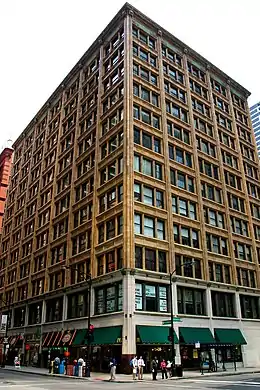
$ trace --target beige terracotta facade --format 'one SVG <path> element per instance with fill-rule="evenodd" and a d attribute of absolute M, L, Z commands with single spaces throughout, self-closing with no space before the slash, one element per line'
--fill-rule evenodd
<path fill-rule="evenodd" d="M 125 5 L 55 91 L 14 144 L 14 163 L 4 222 L 0 276 L 6 283 L 0 290 L 1 297 L 12 304 L 12 318 L 10 334 L 31 334 L 40 325 L 42 334 L 53 330 L 86 328 L 86 317 L 72 318 L 68 316 L 69 295 L 86 289 L 79 273 L 92 273 L 93 285 L 91 314 L 93 324 L 97 327 L 120 325 L 122 329 L 122 354 L 127 357 L 136 352 L 136 325 L 161 325 L 162 320 L 169 318 L 169 290 L 160 301 L 158 286 L 169 288 L 169 273 L 177 269 L 174 284 L 174 312 L 183 318 L 183 326 L 242 329 L 248 344 L 243 349 L 244 365 L 259 365 L 257 329 L 259 325 L 259 301 L 260 205 L 259 166 L 247 102 L 249 92 L 205 59 L 129 5 Z M 113 302 L 99 301 L 97 289 L 103 286 L 108 301 L 108 287 L 122 283 L 122 295 L 117 295 Z M 58 320 L 47 321 L 48 300 L 62 299 L 62 313 Z M 155 287 L 158 306 L 148 306 L 146 285 Z M 30 306 L 41 304 L 40 318 L 31 321 Z M 183 261 L 197 260 L 191 268 L 182 267 Z M 62 269 L 64 265 L 78 267 L 78 273 Z M 194 290 L 201 290 L 201 301 L 196 302 Z M 137 285 L 142 285 L 143 295 L 136 298 Z M 16 323 L 22 307 L 24 320 Z M 225 310 L 214 303 L 223 301 Z M 190 305 L 201 309 L 191 312 Z M 188 294 L 194 296 L 189 304 Z"/>

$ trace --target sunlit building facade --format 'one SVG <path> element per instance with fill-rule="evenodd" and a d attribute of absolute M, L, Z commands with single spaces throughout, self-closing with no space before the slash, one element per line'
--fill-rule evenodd
<path fill-rule="evenodd" d="M 258 159 L 247 101 L 249 92 L 212 64 L 127 3 L 119 12 L 50 97 L 14 144 L 15 155 L 4 223 L 0 269 L 1 296 L 11 307 L 9 314 L 9 332 L 14 352 L 18 349 L 29 363 L 36 355 L 45 365 L 49 351 L 68 348 L 73 356 L 82 355 L 86 343 L 84 334 L 87 322 L 86 275 L 91 273 L 91 321 L 95 328 L 92 355 L 93 370 L 107 369 L 106 357 L 117 356 L 122 372 L 129 364 L 129 358 L 135 353 L 143 355 L 148 365 L 155 353 L 160 358 L 169 356 L 168 327 L 161 324 L 170 317 L 169 273 L 173 271 L 173 312 L 183 322 L 175 323 L 176 341 L 176 361 L 187 367 L 197 367 L 199 363 L 194 350 L 196 342 L 208 353 L 217 353 L 212 358 L 229 363 L 236 359 L 238 365 L 253 366 L 260 364 L 259 312 L 260 192 Z"/>

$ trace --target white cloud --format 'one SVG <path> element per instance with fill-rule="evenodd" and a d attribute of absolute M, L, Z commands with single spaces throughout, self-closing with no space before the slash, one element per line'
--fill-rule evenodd
<path fill-rule="evenodd" d="M 125 2 L 117 0 L 108 1 L 66 0 L 7 0 L 0 3 L 0 48 L 1 52 L 0 73 L 0 84 L 1 90 L 0 101 L 1 113 L 0 146 L 9 138 L 15 140 L 58 85 L 91 44 L 122 6 Z M 180 1 L 172 0 L 132 0 L 130 3 L 202 55 L 253 93 L 249 101 L 251 105 L 260 100 L 260 92 L 259 65 L 260 61 L 259 38 L 259 26 L 260 2 L 253 0 L 184 0 Z"/>

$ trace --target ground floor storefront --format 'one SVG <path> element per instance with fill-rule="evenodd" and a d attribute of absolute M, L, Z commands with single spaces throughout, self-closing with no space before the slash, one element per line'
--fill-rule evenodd
<path fill-rule="evenodd" d="M 51 362 L 57 357 L 65 361 L 66 365 L 71 365 L 81 357 L 86 361 L 90 357 L 91 371 L 102 372 L 108 372 L 110 359 L 115 358 L 117 362 L 117 373 L 127 373 L 131 372 L 130 361 L 133 355 L 142 356 L 145 362 L 144 372 L 151 372 L 151 363 L 154 358 L 160 363 L 163 359 L 172 362 L 172 344 L 169 340 L 169 326 L 155 325 L 135 325 L 134 331 L 135 339 L 133 346 L 132 353 L 125 354 L 125 341 L 123 335 L 123 325 L 98 327 L 94 329 L 94 337 L 92 343 L 88 347 L 87 330 L 83 329 L 52 331 L 37 335 L 29 334 L 22 336 L 12 336 L 8 339 L 10 343 L 8 348 L 7 361 L 12 364 L 15 356 L 19 356 L 23 365 L 48 368 Z M 215 328 L 211 330 L 206 327 L 178 326 L 174 332 L 174 363 L 182 365 L 183 369 L 190 370 L 228 369 L 230 367 L 241 367 L 243 363 L 243 350 L 247 345 L 247 340 L 239 328 Z"/>

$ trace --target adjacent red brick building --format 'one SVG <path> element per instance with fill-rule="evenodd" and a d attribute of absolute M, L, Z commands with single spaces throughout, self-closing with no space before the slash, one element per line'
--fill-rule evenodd
<path fill-rule="evenodd" d="M 7 195 L 7 191 L 10 175 L 11 174 L 12 160 L 13 149 L 6 147 L 6 149 L 5 147 L 0 155 L 0 235 L 2 232 L 2 222 L 4 213 L 5 203 Z"/>

